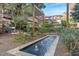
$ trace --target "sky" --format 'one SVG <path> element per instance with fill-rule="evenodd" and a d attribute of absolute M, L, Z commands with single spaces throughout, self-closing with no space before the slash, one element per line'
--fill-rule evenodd
<path fill-rule="evenodd" d="M 45 16 L 49 16 L 56 15 L 62 15 L 65 11 L 66 13 L 66 3 L 47 3 L 45 4 L 46 8 L 43 9 Z"/>

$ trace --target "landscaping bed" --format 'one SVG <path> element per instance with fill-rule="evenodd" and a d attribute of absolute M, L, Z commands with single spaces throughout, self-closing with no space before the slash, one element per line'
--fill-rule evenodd
<path fill-rule="evenodd" d="M 5 34 L 0 34 L 0 53 L 3 53 L 7 51 L 17 47 L 18 46 L 22 45 L 22 44 L 30 42 L 35 40 L 46 35 L 43 34 L 35 36 L 31 39 L 27 40 L 24 42 L 19 42 L 18 40 L 18 43 L 15 39 L 16 34 L 15 36 L 15 34 L 7 33 Z"/>
<path fill-rule="evenodd" d="M 56 51 L 56 54 L 54 55 L 60 55 L 58 56 L 62 55 L 67 56 L 65 55 L 72 56 L 79 56 L 79 29 L 73 28 L 61 28 L 63 29 L 59 32 L 60 38 Z"/>
<path fill-rule="evenodd" d="M 55 52 L 55 54 L 53 55 L 58 56 L 69 56 L 68 51 L 68 50 L 65 45 L 64 45 L 60 39 L 59 39 Z"/>

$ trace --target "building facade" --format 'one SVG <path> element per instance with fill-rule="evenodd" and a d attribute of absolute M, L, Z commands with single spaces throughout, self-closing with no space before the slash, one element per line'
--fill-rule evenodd
<path fill-rule="evenodd" d="M 63 15 L 54 15 L 52 16 L 46 16 L 44 17 L 45 21 L 49 23 L 49 24 L 54 23 L 61 24 L 62 18 L 63 20 Z"/>

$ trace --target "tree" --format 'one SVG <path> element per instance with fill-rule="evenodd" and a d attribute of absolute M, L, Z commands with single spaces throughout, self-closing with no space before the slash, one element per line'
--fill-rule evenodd
<path fill-rule="evenodd" d="M 43 3 L 35 3 L 36 6 L 40 9 L 46 8 L 45 4 Z"/>
<path fill-rule="evenodd" d="M 33 24 L 32 29 L 32 37 L 35 31 L 35 14 L 37 13 L 34 13 L 38 10 L 34 9 L 37 7 L 36 6 L 40 9 L 45 8 L 45 5 L 42 3 L 33 3 L 32 6 L 33 18 L 32 26 Z"/>
<path fill-rule="evenodd" d="M 21 23 L 21 21 L 23 22 L 26 22 L 27 23 L 28 22 L 29 17 L 32 17 L 34 15 L 32 14 L 33 11 L 32 11 L 32 4 L 27 4 L 27 3 L 16 3 L 16 4 L 10 4 L 10 3 L 4 4 L 5 5 L 5 8 L 7 10 L 8 15 L 10 15 L 12 17 L 12 20 L 14 20 L 15 23 L 17 28 L 18 27 L 20 29 L 18 26 L 22 27 L 20 25 L 18 25 L 18 22 L 19 24 L 23 24 L 22 28 L 24 26 L 25 23 L 23 24 L 23 23 Z M 38 4 L 35 3 L 36 6 L 37 6 L 38 8 L 42 9 L 42 8 L 45 8 L 45 5 L 43 3 L 38 3 Z M 26 24 L 26 25 L 29 25 L 29 24 Z M 20 20 L 22 20 L 20 21 Z"/>
<path fill-rule="evenodd" d="M 77 3 L 74 8 L 73 10 L 75 11 L 72 13 L 72 15 L 74 19 L 74 20 L 79 22 L 79 3 Z"/>
<path fill-rule="evenodd" d="M 17 28 L 22 30 L 24 27 L 24 31 L 26 29 L 28 24 L 27 25 L 28 19 L 29 18 L 27 17 L 32 16 L 32 8 L 31 4 L 27 4 L 19 3 L 14 4 L 6 3 L 8 4 L 4 4 L 4 9 L 8 12 L 6 12 L 10 17 L 11 15 L 11 17 L 15 24 Z M 19 25 L 18 26 L 18 24 L 19 24 Z"/>

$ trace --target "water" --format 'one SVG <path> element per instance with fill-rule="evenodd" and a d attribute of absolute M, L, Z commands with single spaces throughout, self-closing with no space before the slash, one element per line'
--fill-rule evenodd
<path fill-rule="evenodd" d="M 22 49 L 21 50 L 21 51 L 33 54 L 38 56 L 42 56 L 45 55 L 45 54 L 53 42 L 55 40 L 56 36 L 49 36 L 37 42 L 26 47 Z"/>

